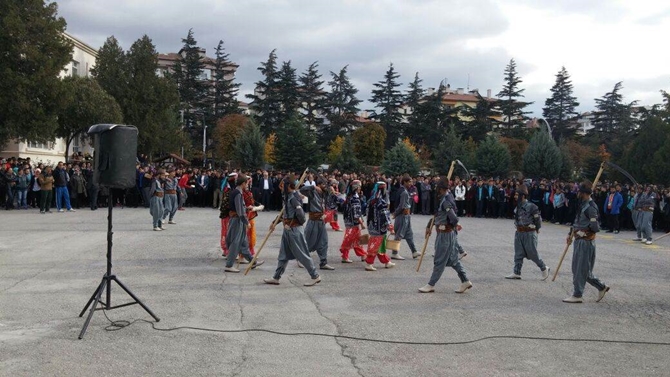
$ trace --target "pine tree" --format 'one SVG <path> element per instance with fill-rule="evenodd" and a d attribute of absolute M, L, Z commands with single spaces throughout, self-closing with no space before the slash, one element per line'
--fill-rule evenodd
<path fill-rule="evenodd" d="M 477 147 L 475 166 L 477 171 L 480 176 L 486 176 L 501 177 L 506 175 L 509 171 L 510 162 L 511 160 L 510 153 L 506 146 L 499 141 L 496 136 L 489 136 Z"/>
<path fill-rule="evenodd" d="M 571 136 L 576 132 L 570 123 L 570 119 L 578 115 L 575 109 L 579 104 L 576 97 L 572 96 L 573 90 L 573 86 L 568 73 L 564 66 L 556 76 L 556 81 L 553 87 L 551 88 L 552 96 L 545 101 L 545 106 L 543 109 L 543 115 L 545 119 L 551 126 L 554 139 L 559 140 Z"/>
<path fill-rule="evenodd" d="M 126 71 L 126 56 L 122 48 L 114 36 L 109 36 L 99 50 L 95 65 L 91 71 L 92 76 L 96 79 L 102 89 L 115 98 L 119 105 L 124 105 L 128 82 L 128 75 Z"/>
<path fill-rule="evenodd" d="M 177 86 L 169 79 L 157 76 L 155 72 L 158 67 L 157 58 L 158 54 L 151 39 L 146 35 L 134 42 L 126 54 L 124 71 L 127 76 L 127 85 L 122 106 L 125 122 L 135 126 L 139 129 L 138 148 L 150 156 L 176 151 L 180 148 L 181 136 L 181 127 L 178 120 L 179 99 Z"/>
<path fill-rule="evenodd" d="M 347 75 L 348 66 L 344 66 L 338 73 L 330 72 L 332 80 L 328 83 L 331 88 L 331 90 L 327 97 L 327 117 L 330 124 L 322 129 L 318 135 L 319 145 L 326 146 L 338 135 L 343 136 L 352 131 L 358 127 L 357 115 L 359 111 L 358 105 L 362 102 L 355 97 L 358 91 L 351 83 Z"/>
<path fill-rule="evenodd" d="M 320 161 L 321 155 L 313 132 L 310 131 L 298 114 L 294 114 L 287 122 L 280 126 L 277 135 L 276 148 L 275 153 L 277 169 L 292 170 L 301 170 L 307 167 L 315 167 Z"/>
<path fill-rule="evenodd" d="M 459 160 L 467 166 L 471 164 L 470 157 L 463 140 L 458 135 L 452 126 L 445 134 L 434 153 L 433 160 L 433 165 L 440 174 L 444 174 L 448 173 L 451 162 L 455 160 Z"/>
<path fill-rule="evenodd" d="M 457 110 L 448 108 L 444 105 L 442 101 L 446 88 L 441 84 L 435 94 L 428 97 L 424 102 L 420 103 L 414 111 L 417 121 L 417 126 L 411 130 L 412 140 L 418 144 L 426 145 L 429 149 L 433 150 L 437 149 L 442 136 L 452 127 L 457 126 L 460 121 L 457 115 Z"/>
<path fill-rule="evenodd" d="M 194 37 L 192 28 L 190 29 L 185 39 L 182 39 L 183 46 L 180 52 L 181 58 L 174 66 L 172 75 L 179 88 L 179 95 L 181 103 L 181 109 L 184 113 L 183 117 L 185 125 L 190 132 L 194 145 L 198 145 L 199 135 L 203 134 L 205 120 L 204 118 L 208 100 L 209 82 L 202 79 L 202 73 L 205 66 L 204 59 L 200 54 L 200 50 Z M 209 114 L 211 117 L 211 110 Z"/>
<path fill-rule="evenodd" d="M 263 167 L 264 163 L 265 141 L 260 131 L 260 127 L 251 119 L 246 124 L 242 132 L 235 142 L 234 148 L 236 160 L 241 163 L 241 167 L 246 170 L 252 171 Z"/>
<path fill-rule="evenodd" d="M 333 167 L 341 171 L 353 172 L 360 171 L 361 165 L 360 161 L 356 157 L 354 153 L 353 141 L 351 136 L 347 136 L 344 140 L 341 152 L 337 157 L 333 163 Z"/>
<path fill-rule="evenodd" d="M 421 85 L 422 81 L 419 77 L 419 73 L 416 71 L 414 79 L 408 86 L 408 90 L 405 99 L 405 106 L 409 115 L 406 116 L 403 133 L 406 134 L 411 133 L 420 127 L 419 113 L 416 111 L 425 94 L 425 92 Z"/>
<path fill-rule="evenodd" d="M 282 124 L 288 120 L 297 111 L 299 103 L 298 101 L 299 97 L 297 80 L 296 75 L 296 70 L 291 65 L 291 61 L 287 61 L 283 63 L 278 75 L 277 86 L 277 94 L 281 109 L 281 115 L 279 120 L 279 124 Z"/>
<path fill-rule="evenodd" d="M 502 90 L 496 95 L 499 99 L 497 106 L 503 117 L 503 121 L 499 123 L 503 126 L 503 134 L 511 136 L 518 136 L 523 133 L 522 127 L 529 118 L 525 115 L 530 112 L 525 112 L 524 108 L 533 103 L 531 102 L 522 102 L 517 99 L 525 96 L 522 94 L 526 89 L 519 89 L 519 85 L 522 81 L 516 70 L 516 64 L 513 58 L 505 69 L 505 83 Z"/>
<path fill-rule="evenodd" d="M 598 134 L 602 142 L 610 142 L 616 138 L 624 135 L 633 129 L 634 123 L 632 116 L 632 108 L 636 103 L 636 101 L 628 104 L 623 104 L 623 97 L 620 91 L 622 88 L 622 82 L 617 82 L 612 91 L 607 93 L 601 98 L 595 99 L 597 109 L 594 113 L 594 118 L 592 122 L 593 128 L 592 133 Z"/>
<path fill-rule="evenodd" d="M 57 117 L 62 101 L 63 86 L 59 74 L 71 60 L 73 45 L 63 34 L 66 28 L 66 21 L 57 15 L 57 3 L 39 0 L 2 0 L 0 4 L 0 106 L 0 150 L 9 139 L 19 139 L 43 142 L 52 141 L 58 123 Z"/>
<path fill-rule="evenodd" d="M 263 76 L 263 80 L 256 82 L 255 93 L 246 95 L 246 97 L 252 100 L 250 108 L 255 114 L 255 118 L 261 129 L 262 133 L 268 135 L 272 133 L 276 133 L 281 115 L 281 107 L 278 95 L 278 75 L 276 50 L 272 50 L 269 55 L 267 61 L 262 63 L 257 69 Z"/>
<path fill-rule="evenodd" d="M 380 166 L 384 157 L 384 144 L 386 140 L 386 136 L 385 131 L 382 126 L 377 123 L 366 123 L 365 125 L 355 130 L 352 135 L 352 138 L 354 146 L 354 152 L 357 158 L 364 164 L 370 166 Z"/>
<path fill-rule="evenodd" d="M 575 177 L 575 167 L 574 162 L 572 157 L 567 143 L 565 139 L 561 139 L 559 147 L 561 154 L 561 168 L 559 178 L 565 181 L 572 181 Z"/>
<path fill-rule="evenodd" d="M 397 143 L 403 135 L 403 117 L 400 111 L 404 99 L 402 93 L 397 88 L 402 85 L 396 81 L 400 76 L 394 69 L 392 62 L 384 76 L 383 80 L 377 83 L 373 84 L 376 89 L 372 89 L 372 97 L 370 101 L 375 104 L 379 111 L 373 109 L 369 118 L 379 122 L 385 130 L 387 135 L 387 139 L 385 144 L 386 148 L 390 148 Z"/>
<path fill-rule="evenodd" d="M 300 84 L 299 91 L 299 103 L 305 122 L 310 128 L 318 133 L 323 132 L 326 103 L 326 92 L 321 88 L 324 82 L 317 70 L 318 66 L 317 62 L 313 62 L 308 68 L 298 79 Z"/>
<path fill-rule="evenodd" d="M 549 134 L 547 130 L 542 129 L 534 134 L 523 157 L 523 170 L 526 176 L 537 178 L 553 178 L 558 177 L 561 171 L 562 163 L 561 151 Z"/>
<path fill-rule="evenodd" d="M 415 177 L 419 172 L 421 166 L 420 162 L 412 150 L 410 150 L 404 142 L 399 141 L 394 147 L 385 153 L 384 159 L 381 168 L 382 172 L 388 176 L 395 176 L 404 174 L 408 174 Z"/>
<path fill-rule="evenodd" d="M 476 95 L 478 99 L 477 104 L 473 107 L 466 105 L 460 107 L 459 110 L 461 116 L 465 118 L 457 131 L 461 137 L 466 139 L 470 137 L 477 142 L 484 140 L 489 132 L 492 132 L 495 126 L 496 122 L 493 117 L 497 114 L 495 102 L 482 96 L 478 93 Z"/>
<path fill-rule="evenodd" d="M 240 112 L 239 108 L 239 104 L 237 100 L 237 96 L 241 83 L 234 83 L 234 77 L 228 74 L 227 68 L 233 64 L 229 59 L 229 54 L 225 52 L 222 39 L 220 40 L 215 51 L 214 75 L 213 108 L 213 117 L 217 120 L 229 114 L 236 114 Z"/>

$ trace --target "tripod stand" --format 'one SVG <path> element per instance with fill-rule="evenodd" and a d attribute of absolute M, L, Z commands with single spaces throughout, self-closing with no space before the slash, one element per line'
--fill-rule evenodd
<path fill-rule="evenodd" d="M 108 220 L 107 243 L 107 271 L 99 285 L 78 317 L 82 317 L 90 305 L 90 311 L 86 319 L 78 338 L 82 340 L 94 313 L 97 310 L 110 310 L 127 306 L 138 304 L 159 323 L 160 319 L 117 278 L 112 272 L 112 225 L 113 195 L 110 189 L 108 208 Z M 111 293 L 112 281 L 116 283 L 135 301 L 115 306 L 111 306 Z M 103 291 L 106 291 L 106 300 L 103 302 L 101 298 Z M 99 302 L 101 307 L 97 308 Z"/>

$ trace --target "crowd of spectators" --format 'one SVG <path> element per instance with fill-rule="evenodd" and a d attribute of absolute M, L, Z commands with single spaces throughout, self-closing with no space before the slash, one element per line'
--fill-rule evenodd
<path fill-rule="evenodd" d="M 158 167 L 138 160 L 136 187 L 124 190 L 112 189 L 97 186 L 94 181 L 90 162 L 59 163 L 52 169 L 44 164 L 13 158 L 2 162 L 2 173 L 0 177 L 0 204 L 8 210 L 38 208 L 45 214 L 55 207 L 57 211 L 68 211 L 88 206 L 92 210 L 107 206 L 111 193 L 115 206 L 136 207 L 149 207 L 149 191 Z M 547 179 L 531 180 L 486 178 L 480 177 L 464 179 L 455 176 L 450 185 L 458 207 L 458 215 L 479 218 L 513 218 L 515 205 L 514 193 L 520 184 L 525 183 L 529 188 L 529 200 L 540 208 L 543 220 L 559 224 L 571 225 L 577 210 L 577 197 L 578 183 Z M 179 181 L 179 210 L 194 207 L 219 209 L 224 189 L 223 184 L 230 171 L 223 169 L 176 167 L 176 176 Z M 592 196 L 600 208 L 602 227 L 611 232 L 634 229 L 632 214 L 634 209 L 636 189 L 629 184 L 606 181 L 598 184 Z M 370 197 L 376 182 L 386 181 L 390 189 L 390 203 L 394 207 L 400 187 L 400 176 L 393 177 L 378 173 L 367 174 L 355 173 L 348 174 L 336 170 L 331 172 L 313 172 L 306 175 L 305 185 L 315 185 L 316 174 L 320 174 L 329 181 L 333 190 L 345 194 L 352 180 L 361 180 L 364 199 Z M 245 172 L 251 179 L 251 190 L 257 203 L 264 205 L 266 211 L 279 211 L 282 205 L 280 183 L 285 174 L 293 173 L 300 177 L 301 172 L 259 171 Z M 414 214 L 432 215 L 437 204 L 437 186 L 440 176 L 416 176 L 410 191 L 414 205 L 412 210 Z M 656 202 L 653 219 L 654 230 L 670 231 L 670 191 L 659 186 L 652 186 Z"/>

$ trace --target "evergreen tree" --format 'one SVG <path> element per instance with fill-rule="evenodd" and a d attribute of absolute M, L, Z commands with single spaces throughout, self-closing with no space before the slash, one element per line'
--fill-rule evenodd
<path fill-rule="evenodd" d="M 626 135 L 634 128 L 635 124 L 632 115 L 632 108 L 636 103 L 636 101 L 626 104 L 623 103 L 623 97 L 620 91 L 622 88 L 622 82 L 617 82 L 612 91 L 607 93 L 601 98 L 595 99 L 597 109 L 594 113 L 594 118 L 592 122 L 593 128 L 592 133 L 597 134 L 601 142 L 610 142 L 616 138 L 620 138 Z"/>
<path fill-rule="evenodd" d="M 377 123 L 368 123 L 353 132 L 352 137 L 354 152 L 358 160 L 359 160 L 364 164 L 370 166 L 380 166 L 384 157 L 384 144 L 386 140 L 386 136 L 385 131 L 382 126 Z"/>
<path fill-rule="evenodd" d="M 282 124 L 287 121 L 290 117 L 296 113 L 299 105 L 298 99 L 299 99 L 298 87 L 295 68 L 291 67 L 291 62 L 289 61 L 283 63 L 281 69 L 278 74 L 277 89 L 277 94 L 281 109 L 281 115 L 279 120 L 279 124 Z"/>
<path fill-rule="evenodd" d="M 543 109 L 543 115 L 545 119 L 551 126 L 554 139 L 558 140 L 572 136 L 575 132 L 570 123 L 570 119 L 579 114 L 575 110 L 579 104 L 576 97 L 572 96 L 573 90 L 573 86 L 568 73 L 564 66 L 556 76 L 556 81 L 553 87 L 551 88 L 552 96 L 545 101 L 545 106 Z"/>
<path fill-rule="evenodd" d="M 458 135 L 452 126 L 445 134 L 434 153 L 433 160 L 433 165 L 440 174 L 447 174 L 450 167 L 451 162 L 458 159 L 467 166 L 471 165 L 470 157 L 463 140 Z"/>
<path fill-rule="evenodd" d="M 418 144 L 426 145 L 431 150 L 436 150 L 443 135 L 452 127 L 457 126 L 460 121 L 457 115 L 457 110 L 448 108 L 444 105 L 442 101 L 446 88 L 441 84 L 435 94 L 430 96 L 414 110 L 414 114 L 418 123 L 416 127 L 411 130 L 412 140 Z"/>
<path fill-rule="evenodd" d="M 151 39 L 145 35 L 132 44 L 125 58 L 126 65 L 123 70 L 126 74 L 126 88 L 122 106 L 125 122 L 135 126 L 139 129 L 138 142 L 138 148 L 150 156 L 174 152 L 178 150 L 182 141 L 178 115 L 179 103 L 178 88 L 170 79 L 157 76 L 155 72 L 158 67 L 157 52 Z"/>
<path fill-rule="evenodd" d="M 248 94 L 246 97 L 252 100 L 250 108 L 255 114 L 256 121 L 259 125 L 263 134 L 268 135 L 272 133 L 276 133 L 281 115 L 281 107 L 278 90 L 278 75 L 276 50 L 272 50 L 269 55 L 267 61 L 262 63 L 257 69 L 263 76 L 263 80 L 256 82 L 256 85 L 254 94 Z"/>
<path fill-rule="evenodd" d="M 547 130 L 538 130 L 533 136 L 523 157 L 523 169 L 526 176 L 537 178 L 554 178 L 560 175 L 562 163 L 561 151 L 549 134 Z"/>
<path fill-rule="evenodd" d="M 400 111 L 404 99 L 402 93 L 397 88 L 402 85 L 396 81 L 400 76 L 394 69 L 392 62 L 386 72 L 383 80 L 377 83 L 373 84 L 376 89 L 372 89 L 372 97 L 370 101 L 375 104 L 379 111 L 372 110 L 370 118 L 379 122 L 385 130 L 387 135 L 387 139 L 385 144 L 386 148 L 390 148 L 400 140 L 403 134 L 403 117 Z"/>
<path fill-rule="evenodd" d="M 509 151 L 506 146 L 499 141 L 496 136 L 489 136 L 477 147 L 475 166 L 477 171 L 480 176 L 489 176 L 500 177 L 504 176 L 508 173 L 511 159 Z"/>
<path fill-rule="evenodd" d="M 502 90 L 496 95 L 500 99 L 497 104 L 504 120 L 500 123 L 503 128 L 503 134 L 511 136 L 520 136 L 523 132 L 522 127 L 529 118 L 525 115 L 530 112 L 525 112 L 524 108 L 533 103 L 531 102 L 522 102 L 517 99 L 525 96 L 522 94 L 526 89 L 519 89 L 519 85 L 522 81 L 516 70 L 516 64 L 513 58 L 505 69 L 505 83 Z"/>
<path fill-rule="evenodd" d="M 194 37 L 192 28 L 190 29 L 185 39 L 182 39 L 183 46 L 180 51 L 181 59 L 177 61 L 173 68 L 173 77 L 178 86 L 184 122 L 190 132 L 194 145 L 198 144 L 199 136 L 203 134 L 205 123 L 204 117 L 208 103 L 208 95 L 210 83 L 202 78 L 203 70 L 205 66 L 204 59 L 200 54 L 200 50 Z M 211 110 L 208 115 L 212 115 Z"/>
<path fill-rule="evenodd" d="M 246 170 L 252 171 L 263 167 L 264 163 L 265 141 L 263 136 L 260 131 L 260 128 L 251 118 L 246 124 L 242 132 L 235 142 L 234 148 L 236 160 L 241 163 L 241 167 Z"/>
<path fill-rule="evenodd" d="M 561 139 L 559 146 L 560 151 L 561 155 L 561 167 L 560 171 L 559 178 L 565 181 L 571 181 L 576 177 L 574 172 L 575 168 L 574 162 L 567 143 L 565 139 Z"/>
<path fill-rule="evenodd" d="M 360 171 L 361 165 L 360 161 L 356 157 L 354 151 L 353 141 L 351 136 L 347 136 L 344 140 L 343 146 L 341 151 L 333 163 L 333 167 L 338 170 L 343 171 L 353 172 Z"/>
<path fill-rule="evenodd" d="M 318 66 L 317 62 L 313 62 L 308 68 L 298 79 L 300 84 L 299 97 L 299 104 L 306 124 L 313 130 L 320 134 L 323 133 L 326 104 L 326 92 L 321 88 L 324 82 L 317 70 Z"/>
<path fill-rule="evenodd" d="M 45 142 L 52 140 L 58 124 L 57 117 L 62 101 L 63 86 L 59 74 L 71 60 L 73 45 L 63 34 L 66 28 L 66 21 L 57 15 L 57 3 L 39 0 L 2 0 L 0 4 L 0 90 L 0 150 L 9 139 L 18 139 Z"/>
<path fill-rule="evenodd" d="M 314 134 L 308 130 L 308 128 L 297 114 L 294 114 L 288 121 L 279 127 L 275 149 L 276 165 L 276 169 L 293 170 L 301 170 L 307 167 L 314 167 L 320 162 L 321 156 Z"/>
<path fill-rule="evenodd" d="M 214 73 L 213 77 L 214 81 L 213 113 L 214 119 L 218 120 L 228 114 L 236 114 L 240 112 L 239 108 L 239 104 L 237 100 L 237 96 L 241 83 L 234 83 L 234 77 L 227 75 L 227 68 L 233 64 L 229 59 L 229 54 L 225 52 L 222 39 L 220 40 L 216 48 L 215 53 Z"/>
<path fill-rule="evenodd" d="M 87 132 L 91 125 L 104 123 L 115 124 L 121 123 L 123 119 L 121 109 L 115 99 L 102 89 L 95 79 L 85 77 L 68 77 L 63 80 L 64 87 L 65 105 L 58 114 L 58 127 L 55 135 L 62 138 L 66 141 L 66 158 L 72 142 L 76 137 L 86 141 Z"/>
<path fill-rule="evenodd" d="M 413 151 L 404 142 L 399 141 L 394 147 L 385 153 L 384 159 L 381 168 L 382 172 L 388 176 L 395 176 L 404 174 L 408 174 L 415 177 L 419 172 L 421 166 L 420 162 Z"/>
<path fill-rule="evenodd" d="M 114 36 L 109 36 L 99 50 L 95 66 L 92 68 L 91 73 L 103 90 L 115 98 L 119 105 L 124 105 L 128 82 L 128 75 L 126 71 L 126 56 L 122 48 Z"/>
<path fill-rule="evenodd" d="M 662 149 L 667 142 L 666 135 L 670 135 L 670 124 L 657 116 L 653 116 L 643 120 L 633 139 L 627 149 L 622 161 L 622 166 L 632 175 L 641 181 L 662 183 L 667 181 L 667 178 L 659 176 L 656 173 L 663 164 L 658 165 L 654 158 L 656 152 Z M 668 176 L 667 170 L 664 175 Z"/>
<path fill-rule="evenodd" d="M 459 107 L 460 115 L 465 118 L 465 121 L 461 122 L 458 132 L 460 136 L 466 139 L 472 137 L 477 143 L 485 139 L 488 133 L 493 131 L 496 122 L 493 117 L 497 114 L 495 102 L 483 97 L 477 92 L 477 104 L 473 107 L 466 105 Z"/>
<path fill-rule="evenodd" d="M 416 111 L 425 94 L 425 92 L 421 85 L 422 81 L 419 77 L 418 71 L 417 73 L 416 71 L 414 79 L 409 85 L 407 94 L 405 97 L 405 104 L 410 114 L 406 116 L 403 134 L 409 134 L 420 127 L 420 123 L 417 111 Z"/>
<path fill-rule="evenodd" d="M 326 146 L 338 135 L 343 136 L 352 131 L 358 127 L 357 115 L 359 111 L 358 105 L 362 102 L 355 97 L 358 91 L 351 83 L 347 75 L 347 70 L 348 66 L 344 66 L 338 73 L 330 72 L 332 80 L 328 83 L 331 88 L 331 90 L 327 97 L 327 118 L 330 124 L 319 132 L 318 137 L 320 145 Z"/>

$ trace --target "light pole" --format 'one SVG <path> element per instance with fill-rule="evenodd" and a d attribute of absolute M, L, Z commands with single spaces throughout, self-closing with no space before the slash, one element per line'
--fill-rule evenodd
<path fill-rule="evenodd" d="M 203 112 L 203 122 L 202 120 L 203 128 L 203 143 L 202 147 L 203 153 L 203 167 L 205 167 L 207 158 L 206 151 L 206 145 L 207 147 L 206 138 L 207 131 L 206 118 L 206 114 L 207 113 Z"/>

